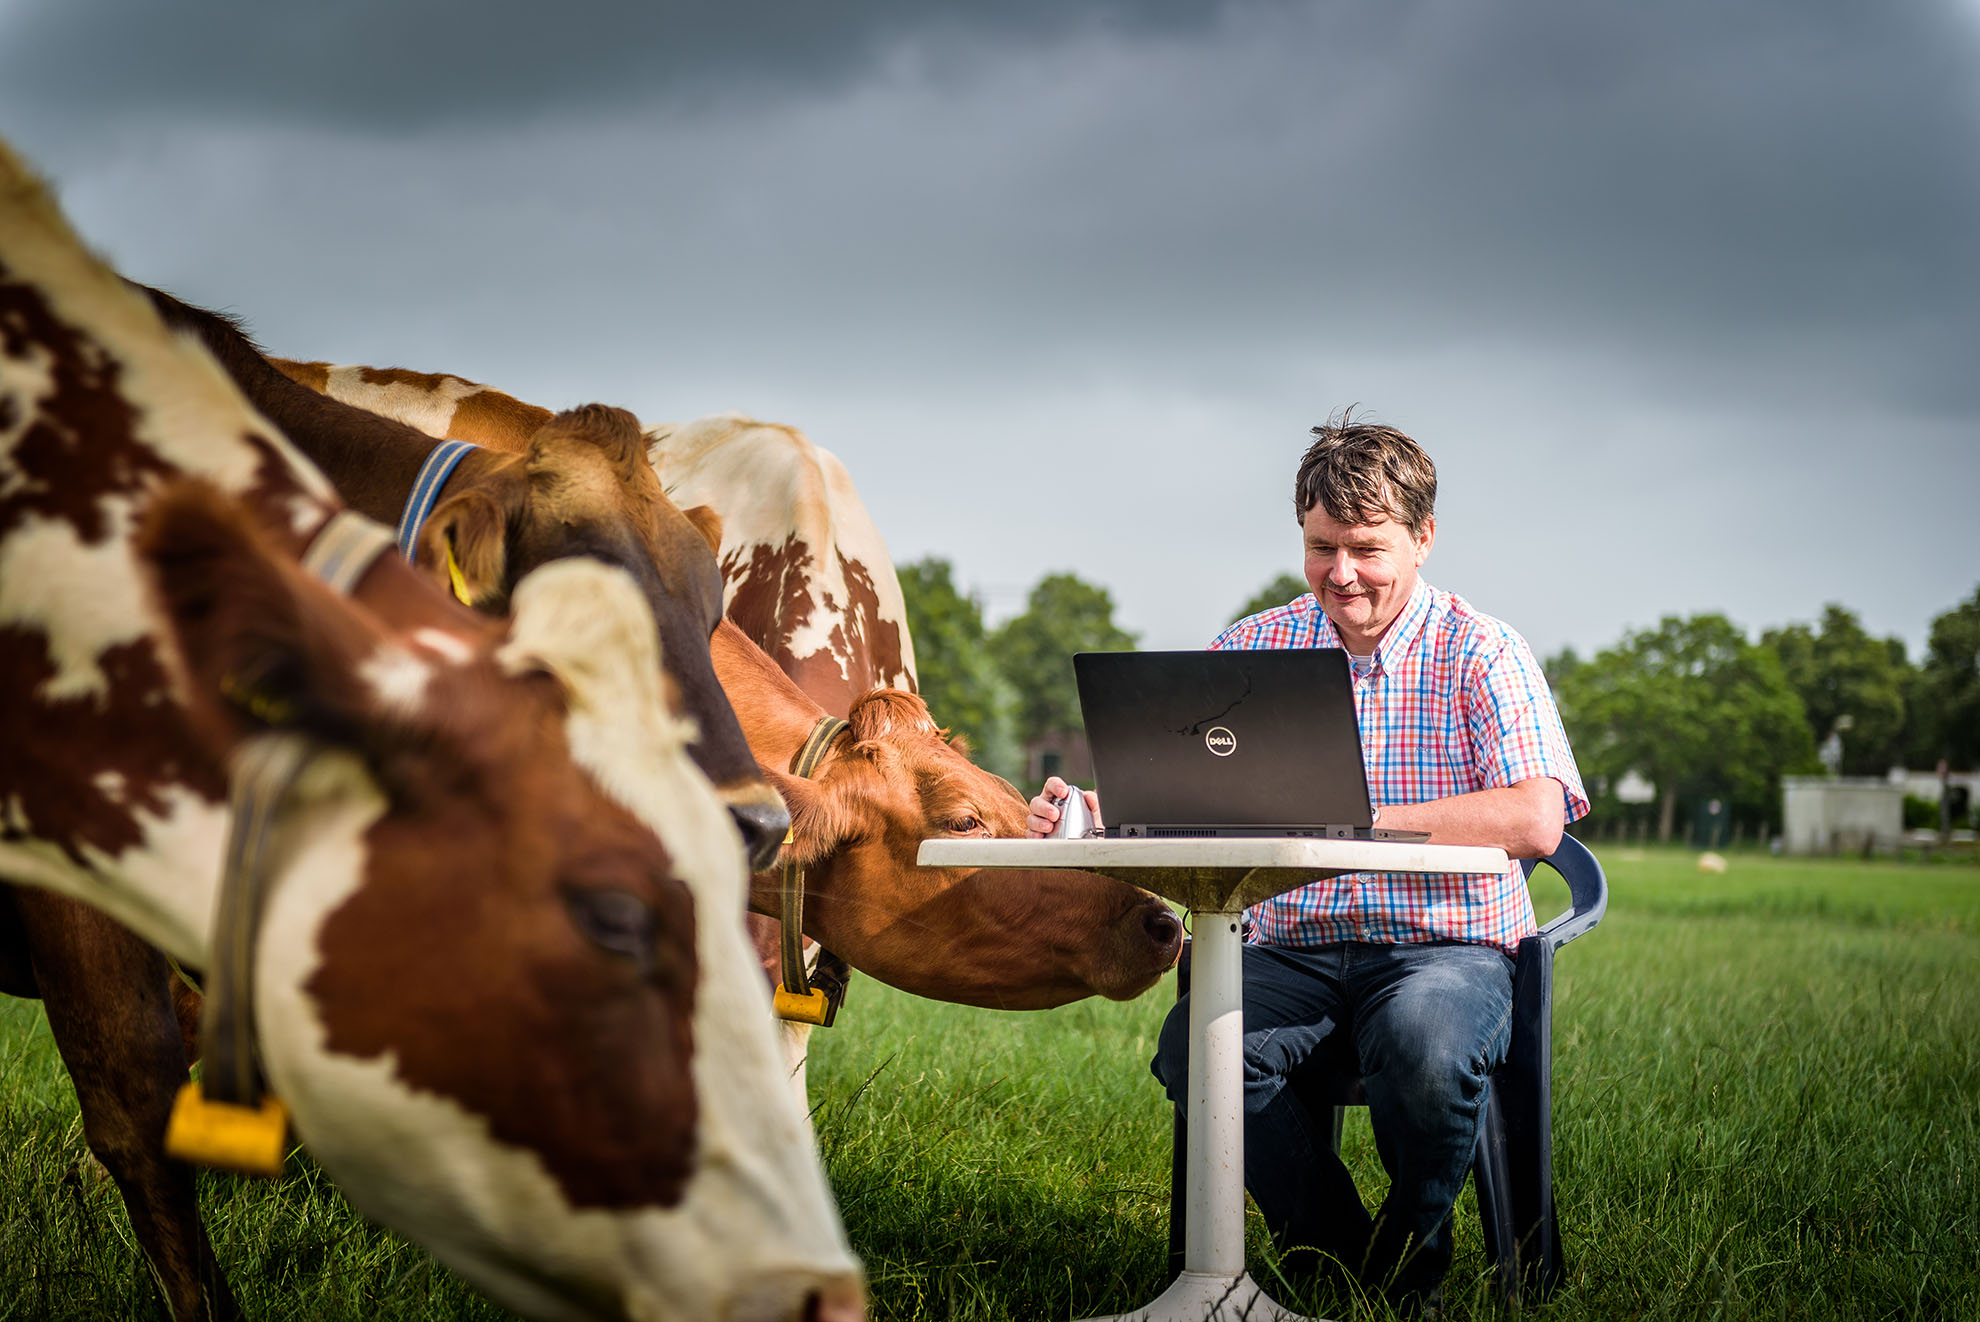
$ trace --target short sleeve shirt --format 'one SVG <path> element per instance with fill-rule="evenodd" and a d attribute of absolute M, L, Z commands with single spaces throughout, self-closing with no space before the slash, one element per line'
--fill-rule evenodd
<path fill-rule="evenodd" d="M 1373 805 L 1417 803 L 1548 776 L 1561 783 L 1566 820 L 1586 814 L 1588 801 L 1545 676 L 1524 639 L 1508 625 L 1474 609 L 1460 597 L 1420 583 L 1375 650 L 1373 664 L 1354 674 L 1354 696 Z M 1301 887 L 1250 909 L 1251 940 L 1283 946 L 1313 946 L 1347 940 L 1384 944 L 1458 940 L 1491 945 L 1510 953 L 1536 928 L 1522 868 L 1514 862 L 1504 874 L 1350 874 Z M 1340 636 L 1310 593 L 1286 605 L 1240 620 L 1218 635 L 1211 649 L 1342 647 Z"/>

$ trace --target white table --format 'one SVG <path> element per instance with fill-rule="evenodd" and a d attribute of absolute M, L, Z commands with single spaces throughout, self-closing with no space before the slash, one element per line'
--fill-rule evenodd
<path fill-rule="evenodd" d="M 1074 868 L 1107 875 L 1161 895 L 1191 910 L 1193 938 L 1187 1126 L 1184 1270 L 1165 1292 L 1143 1309 L 1094 1322 L 1205 1322 L 1212 1318 L 1268 1322 L 1305 1322 L 1266 1296 L 1245 1270 L 1242 1081 L 1242 996 L 1239 923 L 1244 908 L 1310 882 L 1350 872 L 1503 873 L 1509 864 L 1499 848 L 1324 839 L 1104 839 L 930 840 L 922 843 L 917 860 L 921 865 L 951 867 Z"/>

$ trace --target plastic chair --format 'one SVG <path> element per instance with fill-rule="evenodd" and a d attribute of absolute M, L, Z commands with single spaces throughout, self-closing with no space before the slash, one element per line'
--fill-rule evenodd
<path fill-rule="evenodd" d="M 1557 1286 L 1564 1271 L 1552 1172 L 1551 1111 L 1551 1028 L 1554 954 L 1560 947 L 1593 929 L 1607 910 L 1607 882 L 1599 862 L 1581 842 L 1564 834 L 1553 856 L 1521 862 L 1528 876 L 1542 862 L 1557 871 L 1569 885 L 1572 906 L 1519 944 L 1515 959 L 1511 1032 L 1506 1059 L 1492 1075 L 1481 1118 L 1473 1171 L 1485 1250 L 1496 1263 L 1501 1296 L 1514 1302 L 1524 1288 L 1540 1298 Z M 1341 1033 L 1329 1038 L 1321 1051 L 1334 1053 L 1331 1066 L 1324 1061 L 1294 1088 L 1312 1109 L 1333 1108 L 1333 1148 L 1338 1153 L 1346 1107 L 1368 1104 L 1349 1036 Z M 1173 1139 L 1170 1262 L 1172 1274 L 1182 1270 L 1184 1238 L 1183 1187 L 1185 1167 L 1185 1124 L 1177 1112 Z M 1178 998 L 1189 991 L 1189 950 L 1186 946 L 1178 966 Z"/>

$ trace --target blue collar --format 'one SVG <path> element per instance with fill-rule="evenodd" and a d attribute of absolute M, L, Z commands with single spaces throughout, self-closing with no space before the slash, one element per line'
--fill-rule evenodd
<path fill-rule="evenodd" d="M 429 453 L 416 478 L 397 527 L 396 540 L 399 551 L 408 562 L 414 562 L 420 532 L 448 479 L 460 460 L 475 447 L 471 443 L 455 440 L 443 440 Z"/>

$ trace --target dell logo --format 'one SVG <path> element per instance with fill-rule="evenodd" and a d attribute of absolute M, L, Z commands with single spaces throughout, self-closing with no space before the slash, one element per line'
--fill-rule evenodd
<path fill-rule="evenodd" d="M 1226 728 L 1220 726 L 1211 728 L 1206 734 L 1205 739 L 1206 745 L 1213 754 L 1220 756 L 1228 756 L 1235 752 L 1236 742 L 1234 734 Z"/>

